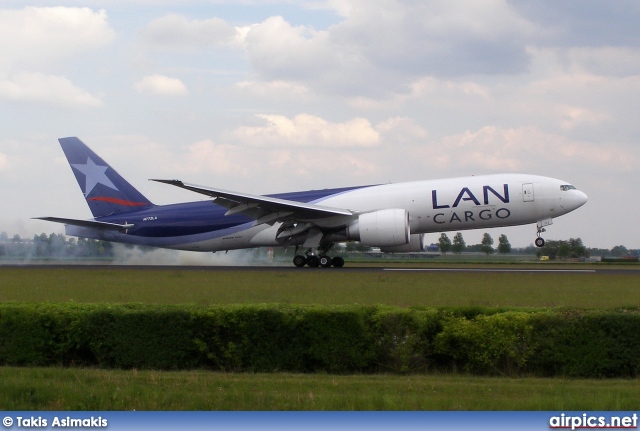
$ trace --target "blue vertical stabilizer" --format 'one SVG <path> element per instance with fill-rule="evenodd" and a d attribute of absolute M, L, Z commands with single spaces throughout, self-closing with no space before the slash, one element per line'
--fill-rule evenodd
<path fill-rule="evenodd" d="M 92 213 L 95 218 L 138 210 L 154 205 L 153 204 L 103 160 L 76 137 L 60 138 L 59 141 Z"/>

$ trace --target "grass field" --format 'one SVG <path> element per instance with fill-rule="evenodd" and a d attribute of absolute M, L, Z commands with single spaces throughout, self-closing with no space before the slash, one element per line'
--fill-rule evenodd
<path fill-rule="evenodd" d="M 0 410 L 61 409 L 66 410 L 430 410 L 640 410 L 640 386 L 638 380 L 584 380 L 521 378 L 487 378 L 458 375 L 360 375 L 228 374 L 204 371 L 176 372 L 0 367 Z M 273 271 L 188 271 L 177 268 L 166 270 L 110 269 L 0 268 L 0 300 L 35 302 L 91 302 L 213 305 L 239 303 L 333 304 L 386 304 L 404 307 L 480 305 L 489 306 L 610 308 L 640 305 L 639 276 L 634 273 L 607 275 L 554 273 L 427 273 L 393 272 L 352 273 L 329 270 Z"/>
<path fill-rule="evenodd" d="M 454 273 L 428 272 L 373 272 L 351 273 L 337 270 L 263 271 L 190 271 L 177 268 L 167 270 L 55 268 L 48 269 L 0 268 L 0 301 L 51 302 L 89 302 L 210 305 L 221 304 L 281 303 L 288 304 L 383 304 L 403 307 L 420 306 L 464 306 L 473 305 L 492 306 L 610 308 L 632 306 L 640 306 L 640 277 L 636 274 L 623 274 L 600 275 L 577 273 Z"/>
<path fill-rule="evenodd" d="M 232 374 L 208 372 L 167 372 L 41 368 L 31 369 L 0 367 L 0 408 L 6 410 L 404 410 L 639 410 L 640 386 L 636 380 L 582 380 L 523 378 L 491 378 L 443 375 L 416 375 L 408 376 L 386 375 L 359 375 L 343 376 L 320 374 Z"/>

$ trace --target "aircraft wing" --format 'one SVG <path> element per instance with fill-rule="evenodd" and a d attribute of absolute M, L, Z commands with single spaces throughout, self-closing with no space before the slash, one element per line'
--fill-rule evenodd
<path fill-rule="evenodd" d="M 169 180 L 153 179 L 152 181 L 168 184 L 209 196 L 214 198 L 215 203 L 229 209 L 224 215 L 243 214 L 257 220 L 259 224 L 264 223 L 271 224 L 276 221 L 289 219 L 308 220 L 339 216 L 353 216 L 355 212 L 345 209 L 333 208 L 270 197 L 229 191 L 225 190 L 188 184 L 178 180 Z"/>
<path fill-rule="evenodd" d="M 124 230 L 132 228 L 135 225 L 131 224 L 120 224 L 112 223 L 90 220 L 81 220 L 64 218 L 52 217 L 36 217 L 36 219 L 78 226 L 82 227 L 106 230 Z"/>

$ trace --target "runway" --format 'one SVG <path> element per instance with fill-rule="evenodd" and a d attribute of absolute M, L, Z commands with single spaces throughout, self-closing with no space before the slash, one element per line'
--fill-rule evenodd
<path fill-rule="evenodd" d="M 254 272 L 293 272 L 297 273 L 312 272 L 369 273 L 405 273 L 409 272 L 420 273 L 497 273 L 559 274 L 610 275 L 640 275 L 640 267 L 626 268 L 596 268 L 592 267 L 584 268 L 575 267 L 567 268 L 547 268 L 543 266 L 538 266 L 509 268 L 488 266 L 484 267 L 428 267 L 412 266 L 402 267 L 381 265 L 377 266 L 366 266 L 355 263 L 346 265 L 342 268 L 297 268 L 289 264 L 234 266 L 180 265 L 137 265 L 115 264 L 61 264 L 57 263 L 47 264 L 0 264 L 0 269 L 5 268 L 39 269 L 98 270 L 177 271 L 243 272 L 249 271 Z"/>
<path fill-rule="evenodd" d="M 453 269 L 439 268 L 384 268 L 385 271 L 429 272 L 476 272 L 485 273 L 489 272 L 516 273 L 520 273 L 524 272 L 529 273 L 595 273 L 598 271 L 594 269 L 514 269 L 497 268 L 495 269 L 487 268 L 488 269 L 480 268 L 457 268 Z"/>

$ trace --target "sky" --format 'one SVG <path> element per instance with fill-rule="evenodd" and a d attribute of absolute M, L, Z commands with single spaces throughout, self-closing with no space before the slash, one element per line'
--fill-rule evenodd
<path fill-rule="evenodd" d="M 512 172 L 558 177 L 588 194 L 587 205 L 554 221 L 545 234 L 546 239 L 581 238 L 587 247 L 610 248 L 617 245 L 640 249 L 638 190 L 640 159 L 640 8 L 638 1 L 548 0 L 483 1 L 379 0 L 240 1 L 138 0 L 32 2 L 0 0 L 0 231 L 23 236 L 64 231 L 62 226 L 30 218 L 44 216 L 87 218 L 92 217 L 56 139 L 76 135 L 156 204 L 200 200 L 204 197 L 147 179 L 175 178 L 192 183 L 255 194 Z M 506 234 L 514 247 L 528 246 L 535 238 L 535 225 L 463 232 L 467 244 L 479 243 L 483 233 Z M 436 242 L 440 234 L 428 234 L 427 242 Z"/>

